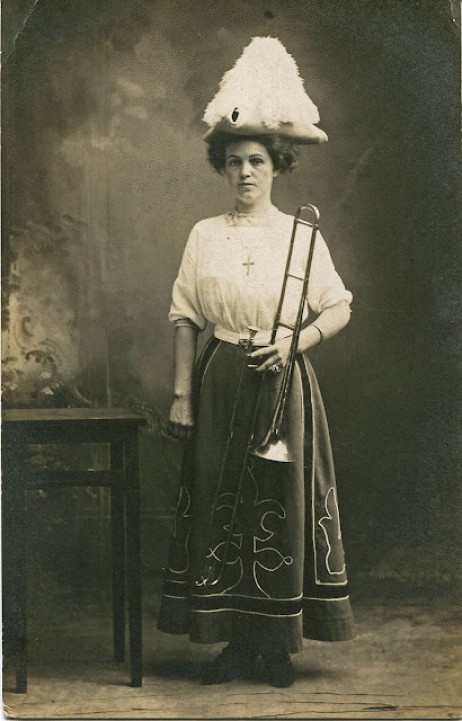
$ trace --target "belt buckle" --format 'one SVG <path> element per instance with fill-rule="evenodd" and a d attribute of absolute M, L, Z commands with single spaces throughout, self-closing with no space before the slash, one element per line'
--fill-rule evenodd
<path fill-rule="evenodd" d="M 249 326 L 248 329 L 248 336 L 244 337 L 242 335 L 239 339 L 238 346 L 248 351 L 253 347 L 253 343 L 254 339 L 257 334 L 259 329 L 255 327 Z"/>
<path fill-rule="evenodd" d="M 248 358 L 252 352 L 255 348 L 254 341 L 259 329 L 254 327 L 249 326 L 249 334 L 247 337 L 243 337 L 239 338 L 238 345 L 242 348 L 247 351 Z M 247 368 L 254 369 L 258 367 L 259 363 L 249 359 L 249 363 L 248 361 Z"/>
<path fill-rule="evenodd" d="M 244 349 L 245 350 L 249 350 L 250 346 L 251 348 L 252 343 L 251 339 L 247 337 L 245 338 L 241 337 L 240 339 L 239 337 L 238 345 L 239 347 Z"/>

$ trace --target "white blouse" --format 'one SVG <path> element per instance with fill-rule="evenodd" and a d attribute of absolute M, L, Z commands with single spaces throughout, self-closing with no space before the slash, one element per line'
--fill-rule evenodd
<path fill-rule="evenodd" d="M 249 326 L 259 328 L 256 342 L 267 343 L 273 326 L 281 289 L 294 218 L 272 206 L 266 213 L 240 214 L 235 211 L 201 221 L 195 225 L 190 234 L 173 288 L 169 320 L 178 324 L 186 319 L 203 331 L 208 321 L 214 325 L 214 335 L 226 341 L 237 342 L 240 337 L 248 337 Z M 317 314 L 343 300 L 351 303 L 352 295 L 345 287 L 334 266 L 324 239 L 318 231 L 316 239 L 306 299 L 310 309 Z M 290 273 L 303 276 L 311 232 L 310 228 L 299 224 Z M 288 285 L 281 319 L 288 324 L 293 324 L 300 301 L 302 281 L 290 279 Z M 277 337 L 289 335 L 291 331 L 281 327 Z M 304 318 L 310 311 L 305 307 Z"/>

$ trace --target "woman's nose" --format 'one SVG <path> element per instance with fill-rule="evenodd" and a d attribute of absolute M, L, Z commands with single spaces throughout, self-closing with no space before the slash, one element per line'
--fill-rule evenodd
<path fill-rule="evenodd" d="M 248 177 L 251 173 L 251 167 L 250 163 L 248 163 L 244 162 L 241 167 L 241 177 Z"/>

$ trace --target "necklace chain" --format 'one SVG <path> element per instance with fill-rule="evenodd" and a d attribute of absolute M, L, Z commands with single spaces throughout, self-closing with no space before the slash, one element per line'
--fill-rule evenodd
<path fill-rule="evenodd" d="M 246 243 L 245 234 L 238 233 L 242 254 L 245 258 L 242 265 L 249 277 L 251 269 L 257 264 L 253 256 L 255 251 L 259 250 L 261 243 L 267 239 L 267 233 L 264 231 L 274 223 L 274 215 L 278 213 L 277 208 L 272 205 L 266 210 L 261 212 L 249 213 L 241 213 L 236 208 L 226 214 L 226 219 L 229 225 L 234 227 L 243 229 L 254 228 L 260 230 L 259 237 L 248 238 Z"/>
<path fill-rule="evenodd" d="M 260 250 L 262 243 L 266 241 L 266 237 L 265 228 L 260 227 L 255 229 L 260 231 L 256 237 L 255 236 L 251 239 L 246 239 L 244 234 L 239 233 L 239 238 L 242 254 L 247 259 L 241 264 L 246 270 L 246 275 L 249 276 L 250 274 L 251 267 L 255 266 L 258 255 L 258 251 Z M 244 226 L 245 229 L 252 227 L 250 226 Z"/>

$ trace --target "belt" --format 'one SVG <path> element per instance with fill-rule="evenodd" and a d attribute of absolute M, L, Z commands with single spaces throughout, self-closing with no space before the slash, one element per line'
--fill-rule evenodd
<path fill-rule="evenodd" d="M 239 345 L 241 341 L 249 340 L 249 333 L 241 333 L 229 330 L 222 327 L 215 327 L 214 332 L 214 336 L 220 340 L 234 344 Z M 269 345 L 271 338 L 272 331 L 267 330 L 265 331 L 258 331 L 253 338 L 253 346 L 264 346 Z M 283 328 L 279 328 L 277 334 L 277 338 L 289 337 L 292 333 L 288 330 Z"/>

